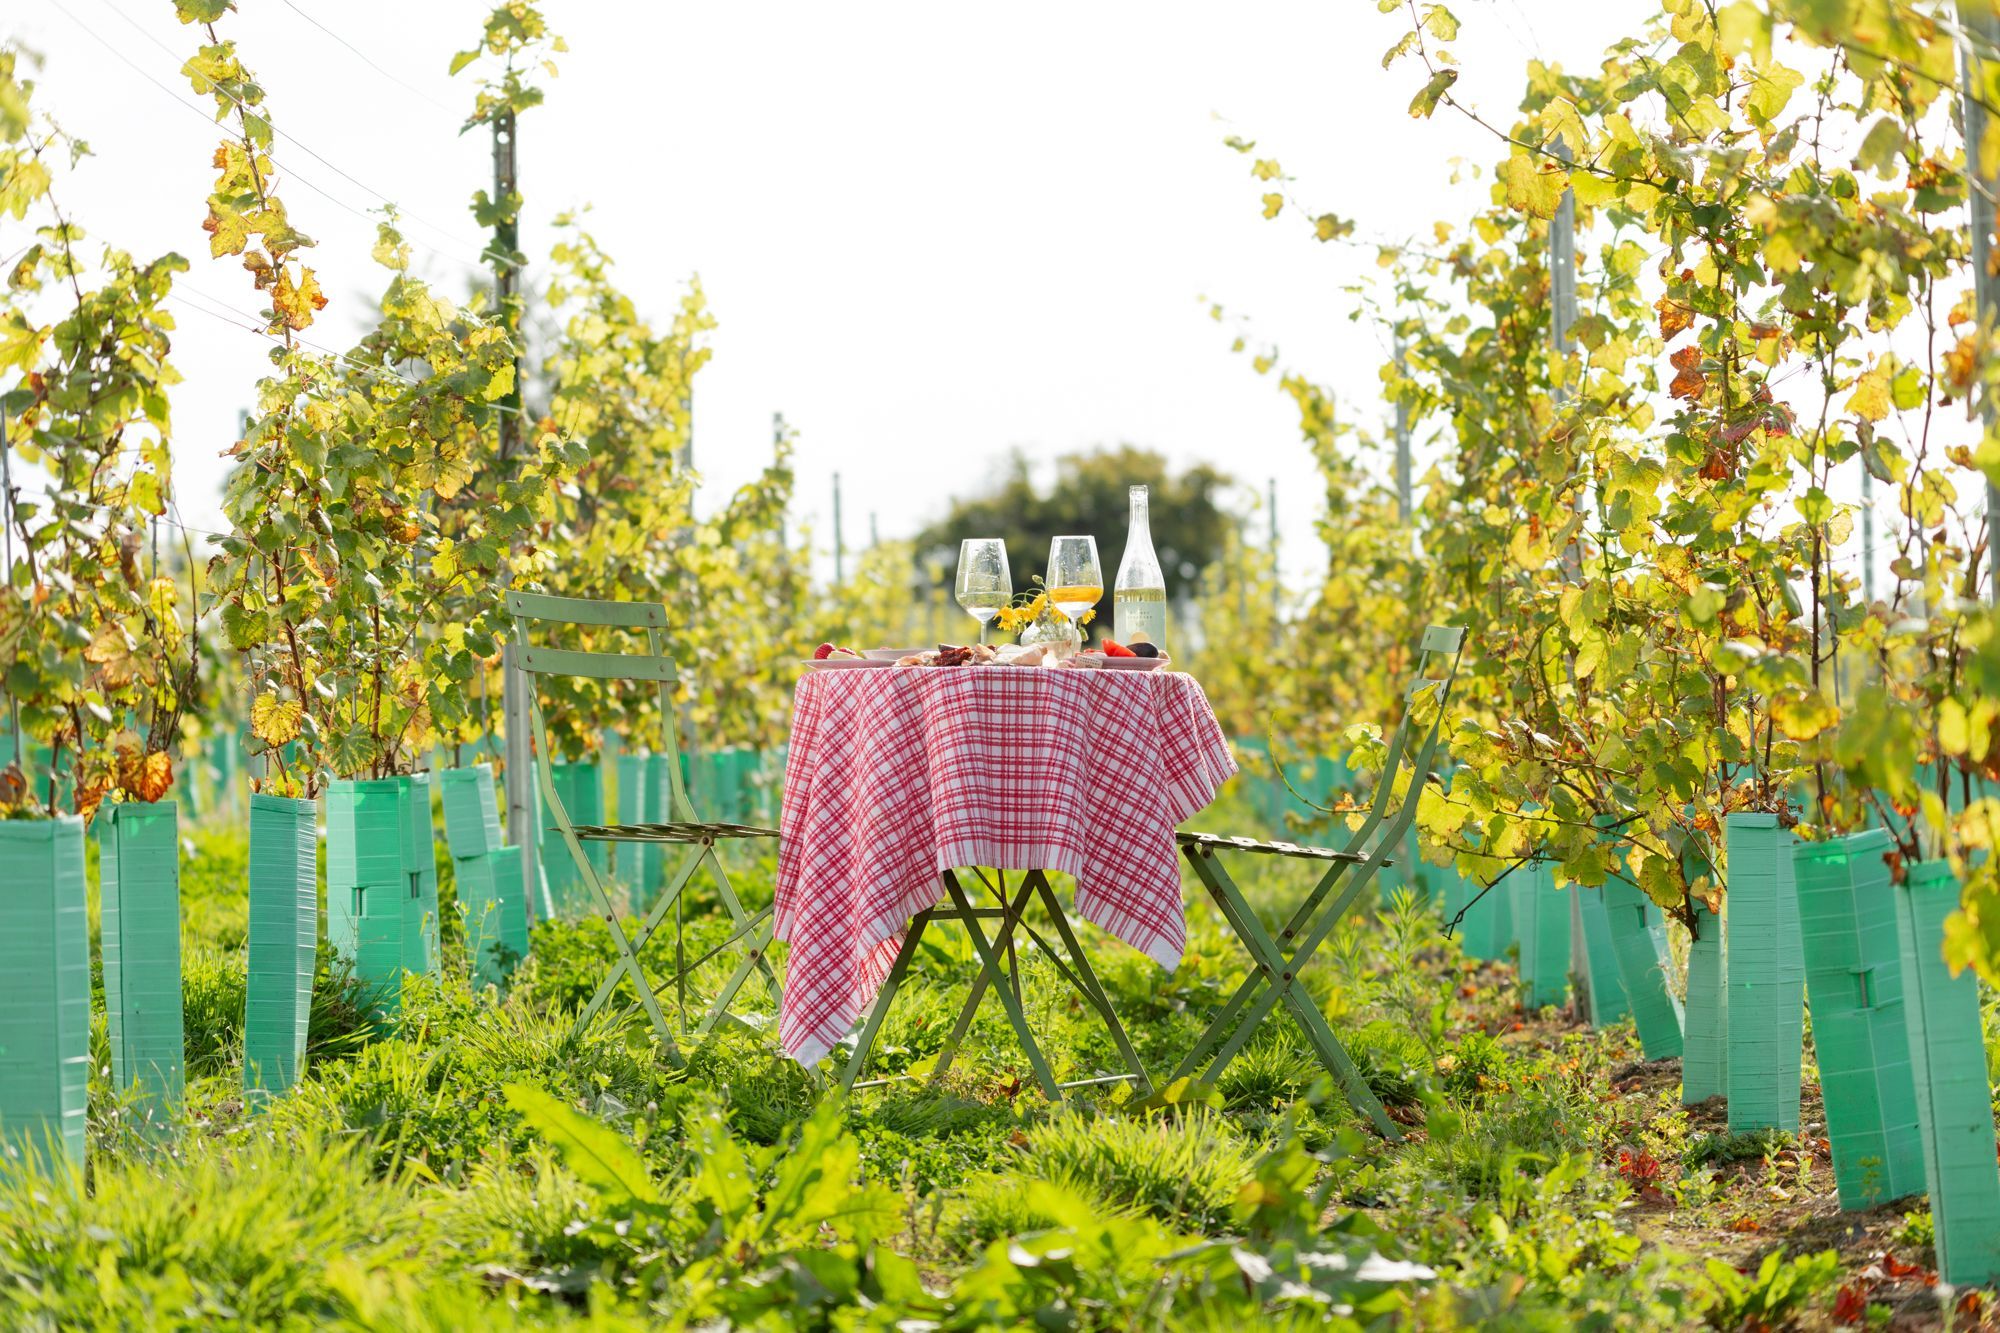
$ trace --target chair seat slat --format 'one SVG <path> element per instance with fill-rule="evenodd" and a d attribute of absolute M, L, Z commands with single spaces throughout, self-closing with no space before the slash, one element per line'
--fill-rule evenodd
<path fill-rule="evenodd" d="M 1321 847 L 1301 845 L 1285 841 L 1269 841 L 1239 836 L 1232 836 L 1192 831 L 1183 831 L 1176 835 L 1181 846 L 1211 847 L 1262 855 L 1275 855 L 1324 861 L 1361 862 L 1364 858 L 1358 854 Z"/>
<path fill-rule="evenodd" d="M 775 838 L 781 835 L 777 829 L 721 822 L 674 822 L 609 825 L 577 825 L 574 830 L 579 841 L 691 843 L 709 839 Z"/>

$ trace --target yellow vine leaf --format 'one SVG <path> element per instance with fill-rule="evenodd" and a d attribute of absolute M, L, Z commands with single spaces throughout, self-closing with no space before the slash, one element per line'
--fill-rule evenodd
<path fill-rule="evenodd" d="M 1888 366 L 1879 361 L 1857 380 L 1847 405 L 1849 411 L 1867 421 L 1881 421 L 1887 414 L 1890 406 Z"/>
<path fill-rule="evenodd" d="M 1774 698 L 1771 705 L 1772 718 L 1785 734 L 1797 740 L 1809 740 L 1840 721 L 1840 710 L 1823 695 L 1813 690 L 1800 690 L 1783 693 Z"/>
<path fill-rule="evenodd" d="M 1569 182 L 1568 172 L 1555 162 L 1545 159 L 1538 160 L 1525 153 L 1516 153 L 1501 164 L 1498 173 L 1506 202 L 1509 206 L 1543 219 L 1553 218 Z"/>
<path fill-rule="evenodd" d="M 274 747 L 296 740 L 300 734 L 303 715 L 302 705 L 297 700 L 282 700 L 276 695 L 268 692 L 259 695 L 252 707 L 251 720 L 252 734 Z"/>
<path fill-rule="evenodd" d="M 327 304 L 312 268 L 300 265 L 300 279 L 294 282 L 289 267 L 280 266 L 272 298 L 274 311 L 285 326 L 296 331 L 307 329 L 313 321 L 313 314 Z"/>
<path fill-rule="evenodd" d="M 85 660 L 98 666 L 104 683 L 115 688 L 129 684 L 133 678 L 136 667 L 133 641 L 120 624 L 113 621 L 101 624 L 83 654 Z"/>

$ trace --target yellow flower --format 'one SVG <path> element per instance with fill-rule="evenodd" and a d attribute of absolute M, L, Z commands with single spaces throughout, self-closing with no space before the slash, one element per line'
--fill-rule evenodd
<path fill-rule="evenodd" d="M 996 617 L 997 622 L 1004 631 L 1017 633 L 1025 629 L 1040 617 L 1046 605 L 1046 593 L 1039 593 L 1028 602 L 1001 608 Z"/>

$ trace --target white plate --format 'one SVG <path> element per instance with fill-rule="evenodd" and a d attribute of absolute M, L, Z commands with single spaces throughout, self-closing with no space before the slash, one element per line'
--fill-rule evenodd
<path fill-rule="evenodd" d="M 893 662 L 903 657 L 915 655 L 930 649 L 922 648 L 872 648 L 863 650 L 863 657 L 870 660 L 880 660 Z"/>
<path fill-rule="evenodd" d="M 890 667 L 894 665 L 893 659 L 886 659 L 830 657 L 825 659 L 810 659 L 802 661 L 801 665 L 809 670 L 835 670 L 855 668 L 869 668 Z"/>

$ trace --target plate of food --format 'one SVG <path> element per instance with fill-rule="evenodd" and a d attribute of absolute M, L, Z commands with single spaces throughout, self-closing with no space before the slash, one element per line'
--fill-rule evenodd
<path fill-rule="evenodd" d="M 855 650 L 823 642 L 815 650 L 813 657 L 801 663 L 807 670 L 828 670 L 885 667 L 895 665 L 892 660 L 867 656 Z"/>
<path fill-rule="evenodd" d="M 996 661 L 999 652 L 989 645 L 939 645 L 936 649 L 915 651 L 893 661 L 893 665 L 908 667 L 946 667 L 991 665 Z"/>
<path fill-rule="evenodd" d="M 1078 653 L 1072 660 L 1077 664 L 1089 668 L 1134 671 L 1147 671 L 1163 669 L 1171 664 L 1171 658 L 1149 642 L 1136 642 L 1128 646 L 1108 639 L 1100 641 L 1099 648 Z"/>

